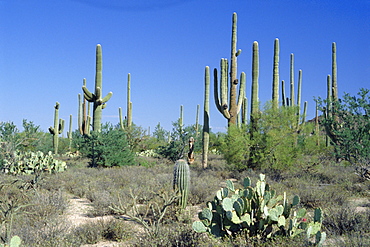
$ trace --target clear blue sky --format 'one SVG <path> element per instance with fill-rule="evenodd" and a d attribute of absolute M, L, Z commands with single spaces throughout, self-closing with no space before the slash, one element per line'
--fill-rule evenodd
<path fill-rule="evenodd" d="M 131 85 L 134 123 L 146 129 L 150 126 L 152 131 L 158 122 L 169 131 L 172 127 L 172 122 L 178 120 L 180 105 L 184 105 L 184 124 L 189 125 L 195 123 L 196 108 L 199 103 L 203 109 L 204 79 L 204 67 L 218 68 L 221 57 L 230 58 L 231 23 L 232 13 L 238 12 L 238 49 L 242 49 L 242 53 L 238 58 L 238 74 L 243 70 L 247 75 L 247 97 L 250 98 L 251 78 L 252 42 L 258 40 L 260 51 L 260 99 L 262 104 L 271 99 L 273 48 L 274 38 L 280 38 L 280 78 L 289 81 L 289 53 L 295 53 L 295 68 L 296 82 L 299 68 L 303 70 L 302 101 L 308 101 L 308 118 L 314 118 L 314 97 L 326 97 L 326 76 L 331 73 L 331 43 L 337 42 L 338 81 L 340 97 L 345 92 L 356 94 L 361 87 L 369 88 L 370 68 L 370 0 L 278 0 L 158 0 L 154 1 L 136 0 L 53 0 L 0 0 L 0 121 L 12 121 L 21 128 L 22 118 L 32 121 L 46 131 L 53 123 L 54 105 L 57 100 L 60 104 L 60 117 L 65 119 L 68 125 L 70 113 L 74 117 L 73 127 L 77 128 L 78 95 L 81 91 L 83 78 L 87 78 L 87 87 L 93 91 L 95 72 L 95 46 L 101 43 L 103 51 L 103 95 L 112 90 L 113 95 L 103 112 L 103 122 L 118 123 L 118 106 L 126 112 L 126 92 L 127 74 L 131 73 Z M 227 122 L 214 106 L 212 84 L 210 104 L 211 108 L 210 124 L 214 132 L 223 131 Z M 200 118 L 202 124 L 203 113 Z"/>

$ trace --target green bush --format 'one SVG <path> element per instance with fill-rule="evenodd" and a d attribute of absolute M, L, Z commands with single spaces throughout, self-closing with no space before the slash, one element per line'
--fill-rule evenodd
<path fill-rule="evenodd" d="M 79 150 L 82 155 L 88 157 L 90 160 L 90 167 L 106 167 L 134 165 L 134 155 L 131 150 L 127 141 L 126 137 L 126 133 L 118 128 L 114 127 L 109 123 L 102 126 L 101 132 L 92 131 L 90 135 L 82 136 L 78 138 L 74 138 L 75 142 L 75 145 Z"/>
<path fill-rule="evenodd" d="M 318 100 L 321 109 L 326 117 L 322 119 L 321 123 L 325 128 L 329 137 L 331 138 L 331 142 L 334 146 L 337 159 L 345 159 L 351 162 L 355 162 L 361 159 L 366 159 L 370 158 L 370 120 L 369 116 L 370 108 L 370 100 L 369 89 L 360 89 L 357 97 L 346 93 L 343 98 L 334 102 L 326 100 Z M 331 105 L 328 111 L 327 109 L 327 105 Z"/>

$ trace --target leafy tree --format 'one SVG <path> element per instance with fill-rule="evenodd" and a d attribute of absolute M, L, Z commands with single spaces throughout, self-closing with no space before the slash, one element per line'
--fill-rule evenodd
<path fill-rule="evenodd" d="M 312 152 L 309 150 L 316 147 L 316 139 L 310 136 L 314 128 L 313 124 L 301 123 L 298 124 L 297 107 L 282 107 L 275 109 L 268 103 L 254 125 L 253 137 L 251 137 L 250 130 L 251 126 L 244 126 L 240 128 L 236 127 L 229 128 L 227 134 L 221 147 L 221 151 L 228 163 L 239 170 L 243 170 L 249 168 L 271 169 L 277 171 L 292 169 L 304 152 Z"/>
<path fill-rule="evenodd" d="M 322 119 L 321 123 L 325 128 L 331 140 L 332 145 L 334 145 L 335 152 L 337 159 L 344 159 L 352 163 L 364 159 L 370 159 L 370 120 L 369 116 L 370 110 L 370 96 L 369 94 L 370 90 L 362 88 L 357 94 L 357 96 L 352 96 L 346 92 L 343 97 L 344 98 L 333 102 L 329 102 L 325 100 L 318 99 L 319 106 L 325 115 Z M 328 109 L 325 107 L 330 104 L 333 106 Z"/>

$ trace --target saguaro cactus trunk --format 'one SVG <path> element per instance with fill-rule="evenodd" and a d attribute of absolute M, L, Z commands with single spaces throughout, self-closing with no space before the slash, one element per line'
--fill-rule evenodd
<path fill-rule="evenodd" d="M 204 111 L 203 132 L 203 148 L 202 163 L 203 169 L 206 169 L 208 165 L 208 158 L 209 138 L 209 116 L 210 118 L 209 111 L 209 101 L 210 81 L 210 73 L 208 65 L 205 69 L 205 84 L 204 105 Z"/>
<path fill-rule="evenodd" d="M 109 92 L 103 99 L 102 96 L 102 51 L 101 46 L 99 43 L 96 48 L 96 65 L 95 88 L 95 93 L 91 93 L 87 88 L 86 86 L 81 87 L 83 88 L 84 94 L 85 99 L 89 101 L 89 102 L 93 102 L 93 130 L 99 132 L 101 131 L 101 125 L 102 111 L 106 106 L 105 102 L 106 103 L 111 97 L 113 93 Z"/>
<path fill-rule="evenodd" d="M 275 39 L 274 46 L 274 51 L 273 70 L 273 85 L 272 100 L 273 108 L 276 109 L 278 108 L 279 104 L 279 39 Z"/>

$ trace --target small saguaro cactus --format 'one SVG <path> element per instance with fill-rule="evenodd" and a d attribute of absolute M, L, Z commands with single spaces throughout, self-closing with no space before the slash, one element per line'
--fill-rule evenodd
<path fill-rule="evenodd" d="M 92 102 L 93 102 L 93 130 L 99 132 L 101 131 L 101 125 L 102 111 L 106 106 L 105 102 L 106 103 L 111 97 L 113 93 L 109 92 L 103 99 L 102 96 L 102 51 L 101 46 L 99 43 L 96 48 L 96 65 L 95 88 L 95 93 L 90 92 L 85 85 L 82 88 L 84 93 L 84 97 L 87 101 Z"/>
<path fill-rule="evenodd" d="M 181 159 L 176 161 L 174 168 L 174 170 L 173 189 L 178 192 L 179 196 L 179 205 L 182 209 L 186 208 L 189 190 L 190 182 L 190 171 L 189 166 L 186 160 Z"/>
<path fill-rule="evenodd" d="M 63 132 L 64 126 L 64 121 L 63 119 L 59 119 L 59 105 L 60 105 L 57 101 L 55 107 L 54 122 L 54 127 L 49 127 L 49 131 L 53 136 L 53 140 L 54 154 L 57 154 L 58 152 L 59 134 L 61 134 Z"/>

